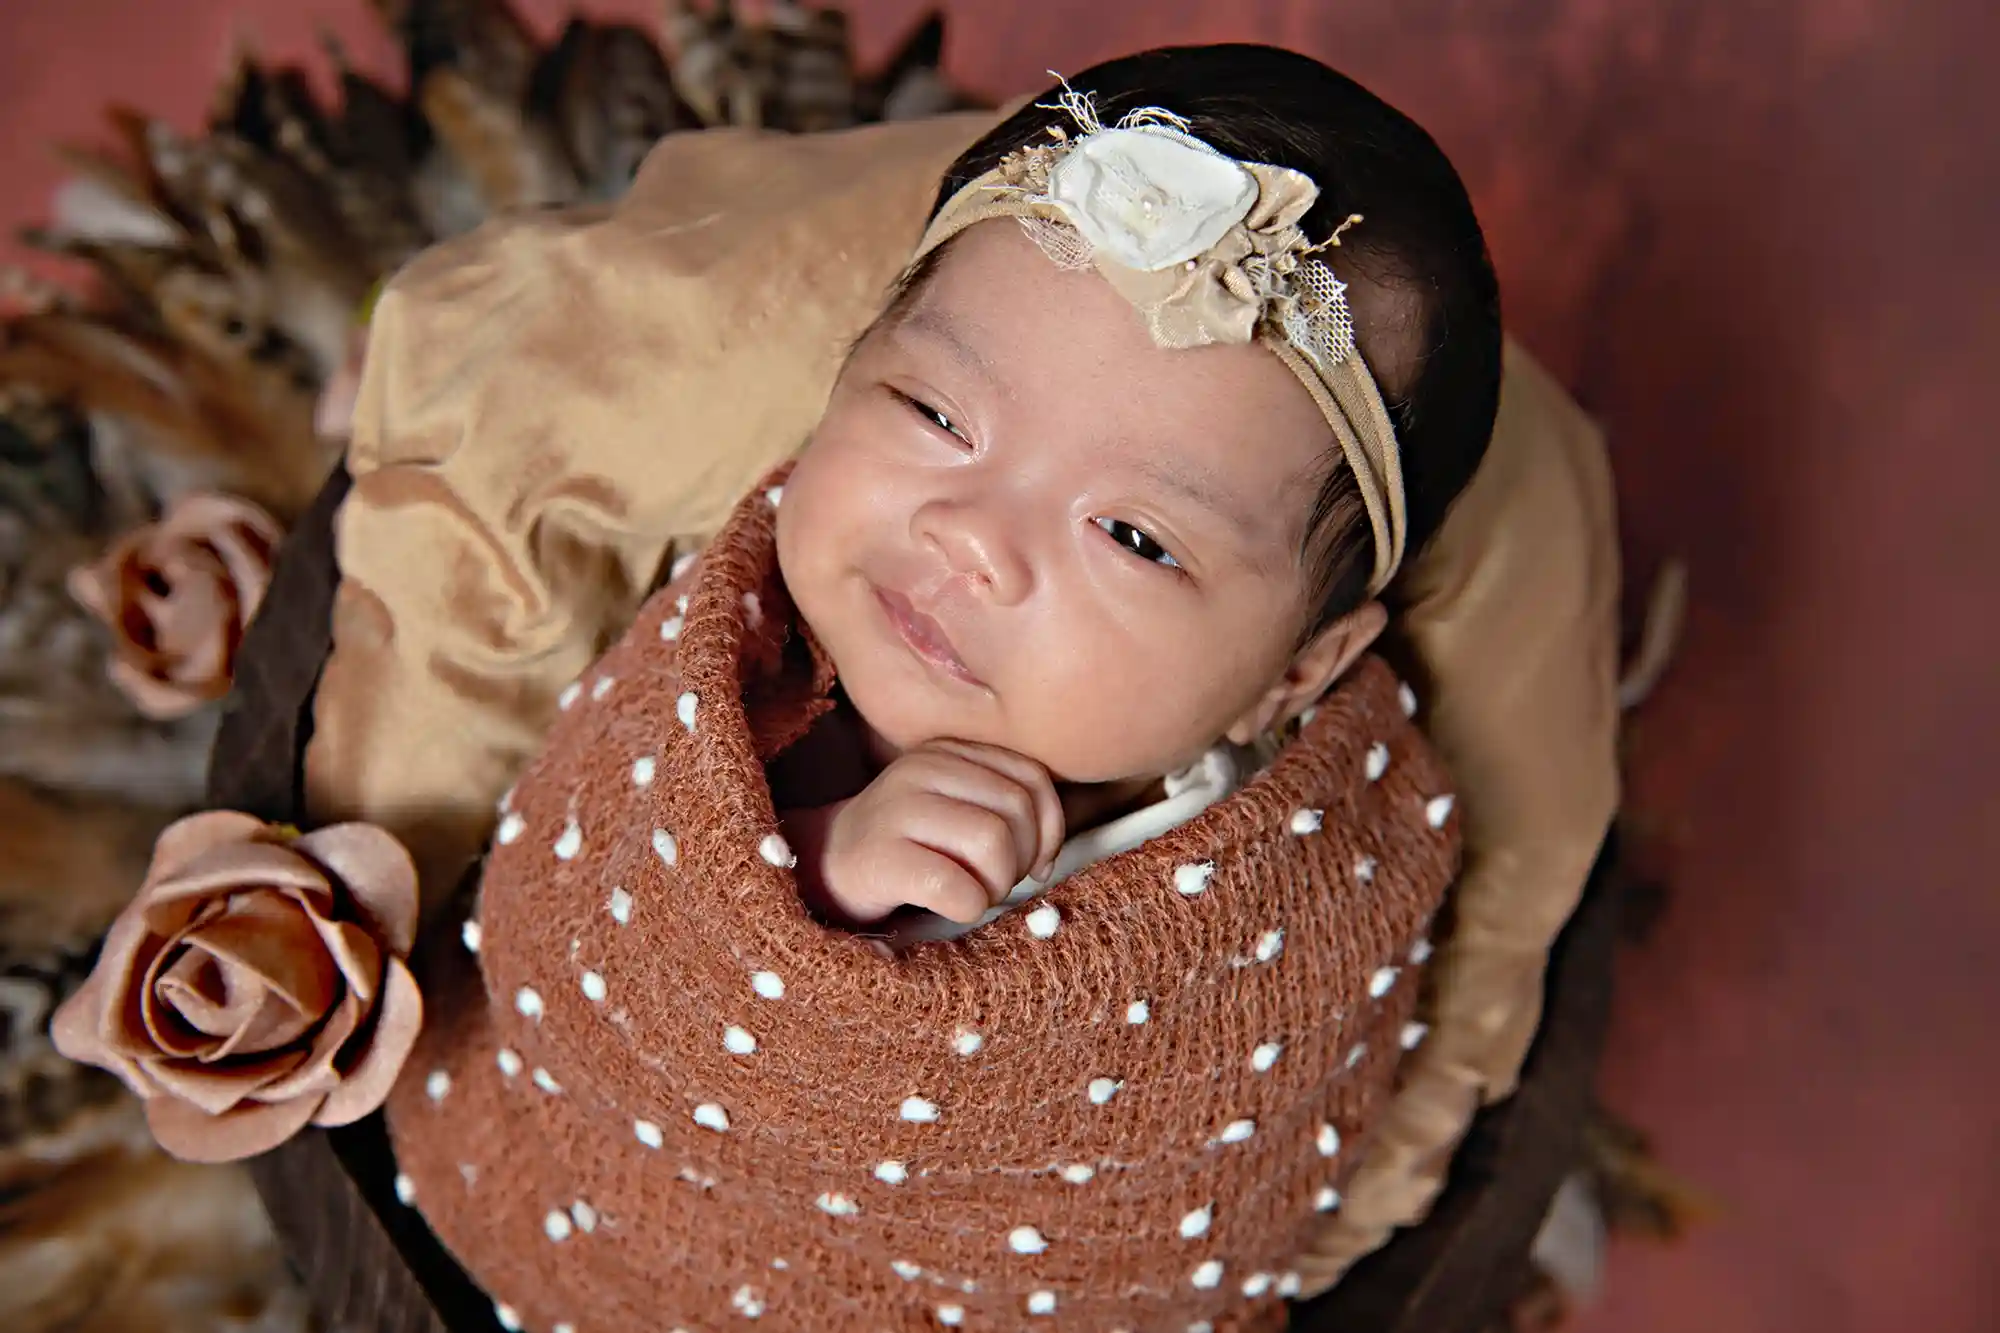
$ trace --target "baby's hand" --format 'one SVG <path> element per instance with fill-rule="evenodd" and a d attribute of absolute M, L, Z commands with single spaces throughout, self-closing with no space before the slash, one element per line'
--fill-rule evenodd
<path fill-rule="evenodd" d="M 915 906 L 959 922 L 975 922 L 988 908 L 1004 900 L 1025 875 L 1048 875 L 1064 837 L 1063 812 L 1050 774 L 1033 760 L 999 748 L 956 741 L 935 741 L 899 756 L 854 799 L 786 818 L 798 853 L 801 884 L 825 913 L 855 924 L 877 921 L 904 906 Z"/>

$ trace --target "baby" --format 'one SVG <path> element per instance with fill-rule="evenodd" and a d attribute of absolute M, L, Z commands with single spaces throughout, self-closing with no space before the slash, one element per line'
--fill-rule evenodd
<path fill-rule="evenodd" d="M 1049 878 L 1066 835 L 1158 798 L 1161 777 L 1192 769 L 1222 740 L 1230 757 L 1296 719 L 1377 638 L 1385 623 L 1369 509 L 1321 405 L 1264 341 L 1194 347 L 1160 346 L 1143 311 L 1088 265 L 1059 265 L 1014 217 L 974 223 L 919 258 L 887 310 L 855 345 L 820 424 L 785 488 L 777 539 L 784 584 L 837 669 L 846 706 L 773 776 L 803 890 L 829 918 L 872 924 L 907 906 L 969 924 Z M 1419 549 L 1480 461 L 1496 407 L 1501 348 L 1495 281 L 1466 192 L 1436 145 L 1410 120 L 1315 61 L 1270 49 L 1226 46 L 1153 54 L 1092 70 L 1088 85 L 1103 123 L 1157 102 L 1204 145 L 1236 159 L 1297 171 L 1319 188 L 1298 226 L 1343 283 L 1356 339 L 1395 429 L 1405 559 Z M 1043 97 L 1002 124 L 954 165 L 938 204 L 1064 119 Z"/>
<path fill-rule="evenodd" d="M 848 358 L 803 455 L 738 503 L 704 555 L 646 603 L 620 640 L 558 700 L 559 717 L 505 802 L 464 932 L 424 969 L 425 1029 L 388 1107 L 396 1160 L 425 1219 L 517 1327 L 613 1333 L 736 1323 L 858 1333 L 939 1328 L 1276 1328 L 1414 1046 L 1432 925 L 1458 860 L 1451 784 L 1386 666 L 1365 658 L 1388 618 L 1381 595 L 1475 470 L 1494 417 L 1501 355 L 1493 279 L 1467 198 L 1436 146 L 1405 118 L 1313 60 L 1261 47 L 1160 51 L 1099 67 L 1000 125 L 951 168 L 909 273 Z M 1034 897 L 1014 920 L 934 944 Z"/>

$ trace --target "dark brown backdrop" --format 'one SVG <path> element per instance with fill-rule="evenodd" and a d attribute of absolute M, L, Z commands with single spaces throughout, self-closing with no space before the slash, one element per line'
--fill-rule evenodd
<path fill-rule="evenodd" d="M 1721 1194 L 1729 1215 L 1677 1251 L 1624 1251 L 1589 1330 L 1860 1333 L 1899 1327 L 1961 1333 L 2000 1328 L 2000 1283 L 1989 1263 L 2000 1222 L 2000 945 L 2000 703 L 1995 581 L 2000 565 L 2000 481 L 1986 388 L 2000 343 L 2000 173 L 1992 130 L 2000 12 L 1983 0 L 1771 0 L 1098 0 L 948 1 L 954 68 L 971 85 L 1005 94 L 1141 44 L 1243 37 L 1293 44 L 1357 75 L 1430 125 L 1470 179 L 1500 260 L 1512 322 L 1611 427 L 1635 571 L 1677 551 L 1692 565 L 1694 610 L 1680 667 L 1635 738 L 1636 800 L 1678 889 L 1673 911 L 1626 972 L 1607 1084 L 1614 1103 L 1655 1130 L 1671 1163 Z M 304 54 L 320 21 L 380 61 L 358 0 L 6 0 L 0 7 L 0 219 L 35 216 L 52 178 L 39 141 L 84 131 L 109 94 L 186 118 L 202 103 L 232 27 L 246 18 L 273 52 Z M 920 0 L 852 0 L 866 45 L 878 51 L 919 12 Z M 530 0 L 521 7 L 547 22 L 568 3 Z M 649 16 L 651 0 L 585 6 Z"/>

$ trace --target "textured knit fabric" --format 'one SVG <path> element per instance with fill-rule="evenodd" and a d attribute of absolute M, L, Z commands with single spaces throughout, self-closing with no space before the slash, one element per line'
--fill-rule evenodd
<path fill-rule="evenodd" d="M 742 1326 L 877 1333 L 936 1329 L 1245 1330 L 1282 1327 L 1292 1259 L 1326 1224 L 1410 1043 L 1431 921 L 1456 865 L 1456 830 L 1445 773 L 1410 720 L 1388 667 L 1368 659 L 1327 698 L 1301 736 L 1248 786 L 1162 837 L 1083 870 L 1035 903 L 955 941 L 922 944 L 892 960 L 803 912 L 762 767 L 830 706 L 831 668 L 796 622 L 776 572 L 773 485 L 747 499 L 684 581 L 651 598 L 624 639 L 565 693 L 548 745 L 506 800 L 464 947 L 447 948 L 425 980 L 430 1023 L 389 1107 L 405 1193 L 501 1307 L 502 1320 L 542 1333 L 656 1333 Z"/>

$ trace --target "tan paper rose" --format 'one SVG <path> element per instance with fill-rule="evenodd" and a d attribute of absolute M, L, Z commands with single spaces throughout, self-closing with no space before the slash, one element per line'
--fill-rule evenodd
<path fill-rule="evenodd" d="M 228 692 L 242 635 L 268 588 L 273 558 L 282 533 L 277 521 L 253 504 L 235 497 L 201 492 L 177 500 L 159 520 L 122 536 L 98 561 L 71 572 L 71 595 L 109 627 L 115 642 L 110 677 L 144 714 L 161 721 L 181 717 Z"/>
<path fill-rule="evenodd" d="M 181 819 L 160 834 L 145 882 L 108 932 L 99 961 L 83 986 L 58 1009 L 50 1029 L 64 1056 L 111 1070 L 145 1100 L 149 1125 L 164 1150 L 188 1161 L 232 1161 L 276 1147 L 309 1123 L 332 1127 L 358 1120 L 381 1105 L 414 1044 L 422 1021 L 421 996 L 406 963 L 418 923 L 417 875 L 399 841 L 372 824 L 338 824 L 301 836 L 236 812 L 206 812 Z"/>

